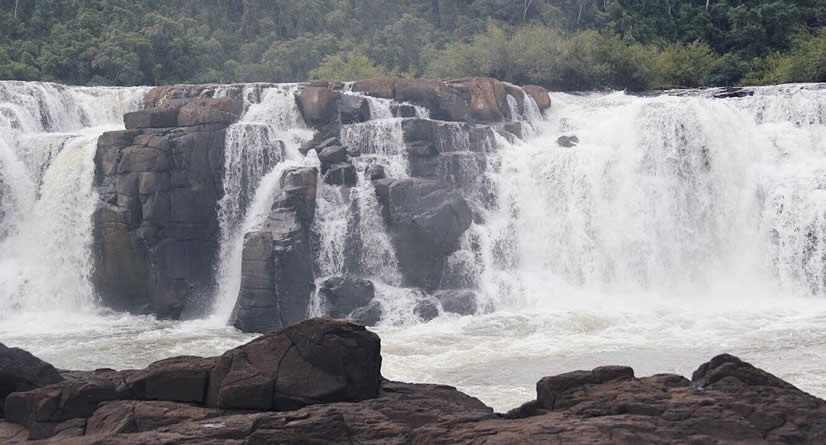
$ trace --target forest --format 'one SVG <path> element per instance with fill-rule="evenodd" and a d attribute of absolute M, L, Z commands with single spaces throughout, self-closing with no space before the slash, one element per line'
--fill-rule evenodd
<path fill-rule="evenodd" d="M 420 77 L 493 76 L 510 82 L 539 84 L 553 90 L 627 89 L 638 90 L 677 87 L 724 86 L 826 81 L 826 1 L 820 0 L 0 0 L 0 79 L 52 81 L 78 85 L 152 85 L 176 83 L 233 82 L 290 82 L 310 79 L 353 80 L 381 75 Z"/>

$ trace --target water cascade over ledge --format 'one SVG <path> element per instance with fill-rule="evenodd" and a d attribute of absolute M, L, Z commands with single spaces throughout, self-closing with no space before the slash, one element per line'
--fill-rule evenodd
<path fill-rule="evenodd" d="M 504 101 L 485 108 L 461 97 L 478 94 L 478 84 L 443 84 L 435 98 L 398 82 L 388 93 L 356 83 L 326 86 L 258 84 L 174 87 L 152 96 L 147 88 L 79 88 L 42 83 L 0 82 L 0 341 L 29 348 L 62 367 L 142 366 L 172 353 L 211 353 L 251 338 L 226 324 L 254 332 L 258 326 L 278 327 L 311 315 L 347 316 L 372 323 L 383 338 L 384 372 L 387 377 L 453 384 L 503 409 L 524 398 L 540 375 L 614 361 L 632 364 L 638 370 L 687 372 L 687 367 L 725 348 L 818 395 L 826 394 L 826 373 L 818 368 L 826 354 L 826 90 L 822 85 L 787 85 L 744 89 L 737 97 L 716 98 L 717 90 L 681 92 L 639 97 L 622 93 L 550 94 L 552 105 L 545 110 L 529 91 L 505 84 Z M 129 170 L 100 174 L 103 152 L 134 158 Z M 109 304 L 117 278 L 139 290 L 119 307 Z M 53 311 L 72 315 L 58 327 L 37 326 L 37 313 Z M 123 131 L 123 114 L 147 108 L 147 122 Z M 99 256 L 114 239 L 117 255 Z M 119 273 L 137 264 L 137 278 Z M 143 155 L 166 152 L 163 162 Z M 95 287 L 101 275 L 112 288 Z"/>

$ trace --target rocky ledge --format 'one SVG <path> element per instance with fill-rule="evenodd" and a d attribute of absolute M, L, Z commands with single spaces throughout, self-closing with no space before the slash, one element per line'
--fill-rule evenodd
<path fill-rule="evenodd" d="M 542 378 L 537 384 L 537 398 L 505 414 L 496 413 L 480 401 L 449 386 L 392 382 L 381 377 L 380 339 L 375 334 L 350 321 L 316 318 L 261 337 L 216 357 L 174 357 L 157 362 L 142 370 L 59 371 L 25 351 L 0 345 L 0 403 L 6 420 L 0 419 L 0 443 L 95 444 L 327 444 L 510 444 L 567 443 L 668 444 L 826 444 L 826 403 L 768 373 L 725 353 L 701 365 L 690 379 L 669 373 L 639 378 L 626 366 L 609 366 Z"/>

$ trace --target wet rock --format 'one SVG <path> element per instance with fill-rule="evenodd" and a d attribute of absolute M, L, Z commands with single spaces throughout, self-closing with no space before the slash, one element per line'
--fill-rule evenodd
<path fill-rule="evenodd" d="M 343 277 L 342 276 L 328 278 L 322 281 L 318 291 L 319 296 L 323 298 L 325 313 L 329 316 L 335 318 L 347 318 L 355 309 L 367 306 L 371 302 L 375 296 L 375 289 L 373 283 L 368 280 L 360 278 L 348 276 Z"/>
<path fill-rule="evenodd" d="M 166 128 L 178 126 L 178 110 L 141 110 L 124 114 L 124 125 L 127 130 L 135 129 L 154 128 Z"/>
<path fill-rule="evenodd" d="M 185 84 L 183 85 L 170 85 L 154 87 L 144 96 L 144 109 L 159 109 L 176 110 L 193 101 L 204 98 L 211 98 L 215 97 L 219 89 L 223 91 L 223 96 L 231 98 L 235 101 L 239 108 L 242 102 L 243 87 L 240 85 L 219 85 L 215 84 L 197 85 Z"/>
<path fill-rule="evenodd" d="M 444 311 L 461 315 L 470 315 L 475 313 L 477 309 L 477 295 L 475 291 L 467 289 L 450 289 L 436 292 L 433 297 L 440 302 Z"/>
<path fill-rule="evenodd" d="M 226 409 L 274 410 L 279 411 L 296 409 L 309 405 L 341 401 L 356 402 L 375 397 L 379 391 L 381 356 L 378 336 L 351 322 L 324 318 L 305 321 L 272 334 L 265 335 L 245 345 L 227 352 L 219 358 L 211 375 L 208 406 Z"/>
<path fill-rule="evenodd" d="M 374 182 L 378 199 L 383 207 L 405 285 L 432 289 L 439 283 L 445 259 L 459 247 L 459 239 L 472 222 L 472 213 L 468 204 L 458 193 L 447 190 L 444 185 L 437 181 L 415 178 L 397 180 L 383 179 Z"/>
<path fill-rule="evenodd" d="M 327 164 L 343 163 L 347 161 L 347 152 L 343 146 L 337 145 L 333 145 L 323 148 L 318 155 L 319 159 L 322 163 L 322 171 L 324 171 L 324 165 Z"/>
<path fill-rule="evenodd" d="M 579 142 L 578 136 L 573 135 L 571 136 L 560 136 L 557 140 L 557 144 L 562 147 L 569 148 L 575 147 Z"/>
<path fill-rule="evenodd" d="M 357 176 L 355 167 L 349 163 L 337 163 L 329 166 L 329 169 L 324 177 L 324 182 L 331 185 L 348 186 L 354 186 L 357 181 Z"/>
<path fill-rule="evenodd" d="M 371 119 L 369 104 L 367 100 L 363 97 L 345 94 L 341 96 L 341 102 L 339 106 L 339 117 L 340 123 L 344 125 L 349 124 L 365 122 Z"/>
<path fill-rule="evenodd" d="M 224 123 L 179 128 L 131 130 L 105 133 L 99 140 L 95 160 L 95 187 L 101 200 L 93 216 L 94 258 L 95 264 L 92 280 L 103 303 L 113 309 L 138 313 L 150 312 L 161 318 L 177 318 L 186 304 L 193 296 L 209 293 L 214 284 L 213 264 L 218 252 L 218 237 L 217 204 L 221 194 L 224 163 Z M 197 100 L 184 106 L 199 110 L 205 102 Z"/>
<path fill-rule="evenodd" d="M 0 342 L 0 419 L 4 416 L 3 406 L 6 398 L 10 393 L 30 390 L 65 380 L 52 365 L 41 360 L 25 350 L 17 348 L 8 348 Z"/>
<path fill-rule="evenodd" d="M 376 326 L 380 321 L 383 314 L 382 304 L 377 301 L 372 301 L 366 306 L 358 308 L 350 313 L 349 318 L 355 320 L 356 322 L 365 326 Z"/>
<path fill-rule="evenodd" d="M 238 120 L 241 111 L 238 103 L 234 100 L 228 97 L 220 98 L 205 98 L 192 101 L 181 107 L 178 116 L 178 126 L 184 127 L 213 124 L 227 126 Z"/>
<path fill-rule="evenodd" d="M 367 166 L 365 170 L 365 175 L 367 179 L 372 181 L 386 178 L 386 172 L 383 166 L 379 164 L 374 163 Z"/>
<path fill-rule="evenodd" d="M 379 77 L 357 81 L 353 85 L 353 92 L 362 92 L 370 96 L 388 99 L 394 98 L 395 92 L 395 85 L 399 78 L 387 77 Z"/>
<path fill-rule="evenodd" d="M 428 108 L 433 119 L 449 121 L 466 121 L 469 117 L 468 104 L 462 97 L 440 80 L 420 79 L 400 79 L 395 82 L 394 97 L 397 101 L 407 102 Z"/>
<path fill-rule="evenodd" d="M 316 150 L 317 153 L 320 153 L 324 148 L 335 145 L 341 145 L 341 144 L 336 137 L 325 137 L 321 139 L 314 137 L 313 139 L 303 144 L 299 149 L 300 152 L 305 155 L 311 150 Z"/>
<path fill-rule="evenodd" d="M 541 86 L 531 85 L 527 85 L 521 87 L 523 91 L 529 95 L 536 103 L 539 109 L 543 111 L 549 109 L 551 106 L 551 100 L 547 90 Z"/>
<path fill-rule="evenodd" d="M 403 118 L 412 118 L 417 117 L 417 112 L 415 106 L 407 104 L 391 104 L 391 112 L 394 117 Z"/>
<path fill-rule="evenodd" d="M 488 78 L 471 77 L 452 80 L 448 83 L 455 87 L 461 87 L 465 94 L 469 99 L 470 106 L 469 113 L 469 117 L 475 121 L 484 122 L 498 122 L 516 117 L 510 116 L 510 108 L 507 102 L 505 86 L 503 82 L 494 79 Z"/>
<path fill-rule="evenodd" d="M 437 306 L 432 301 L 428 300 L 419 300 L 414 307 L 413 311 L 416 316 L 423 322 L 427 322 L 432 320 L 438 317 L 439 313 Z"/>
<path fill-rule="evenodd" d="M 307 123 L 313 125 L 324 125 L 336 122 L 338 114 L 338 106 L 340 98 L 339 94 L 327 88 L 313 87 L 305 87 L 296 96 L 298 107 Z"/>

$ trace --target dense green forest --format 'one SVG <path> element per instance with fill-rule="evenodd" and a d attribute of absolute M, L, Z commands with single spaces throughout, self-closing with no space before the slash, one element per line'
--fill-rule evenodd
<path fill-rule="evenodd" d="M 826 1 L 822 0 L 0 0 L 0 79 L 43 80 L 85 85 L 148 85 L 184 82 L 297 81 L 315 78 L 346 80 L 382 75 L 450 77 L 469 75 L 487 75 L 519 83 L 536 83 L 555 90 L 607 88 L 645 89 L 678 86 L 757 84 L 802 81 L 826 81 Z"/>

